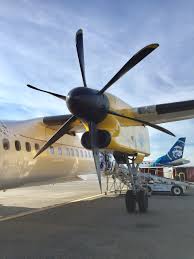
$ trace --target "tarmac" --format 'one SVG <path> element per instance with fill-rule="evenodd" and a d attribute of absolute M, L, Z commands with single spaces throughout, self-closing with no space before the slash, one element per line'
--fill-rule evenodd
<path fill-rule="evenodd" d="M 0 258 L 49 258 L 103 258 L 110 259 L 108 258 L 161 259 L 194 259 L 194 190 L 192 189 L 186 196 L 176 197 L 169 195 L 152 195 L 149 199 L 149 211 L 145 214 L 141 214 L 137 212 L 133 214 L 128 214 L 125 208 L 124 195 L 113 195 L 101 196 L 96 181 L 91 180 L 66 183 L 60 183 L 53 186 L 47 185 L 43 187 L 39 186 L 8 191 L 4 193 L 0 193 L 0 213 L 1 217 L 0 228 Z"/>

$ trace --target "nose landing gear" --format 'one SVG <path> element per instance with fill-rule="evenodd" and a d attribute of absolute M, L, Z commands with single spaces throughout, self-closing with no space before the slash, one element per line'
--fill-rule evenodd
<path fill-rule="evenodd" d="M 147 212 L 148 206 L 148 196 L 144 190 L 141 190 L 135 194 L 133 190 L 128 190 L 126 193 L 125 198 L 126 208 L 128 213 L 132 213 L 136 211 L 136 202 L 138 205 L 139 211 L 140 213 L 144 213 Z"/>
<path fill-rule="evenodd" d="M 136 212 L 136 206 L 140 213 L 145 213 L 148 209 L 148 196 L 150 196 L 149 189 L 146 182 L 145 176 L 143 176 L 138 172 L 139 168 L 139 164 L 142 160 L 138 158 L 138 155 L 131 155 L 123 153 L 118 152 L 114 152 L 113 154 L 115 161 L 114 166 L 112 170 L 106 171 L 107 182 L 105 194 L 112 192 L 116 193 L 119 192 L 120 194 L 127 189 L 125 196 L 125 205 L 128 213 L 132 213 Z M 108 183 L 110 179 L 111 184 Z"/>

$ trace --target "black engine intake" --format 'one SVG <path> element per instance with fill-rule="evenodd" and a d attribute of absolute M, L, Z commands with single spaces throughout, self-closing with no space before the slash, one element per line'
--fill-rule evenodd
<path fill-rule="evenodd" d="M 105 148 L 110 144 L 111 140 L 111 136 L 109 132 L 105 130 L 97 130 L 96 135 L 96 141 L 97 147 L 101 149 Z M 91 149 L 90 134 L 89 132 L 85 132 L 82 136 L 81 141 L 82 145 L 87 149 Z"/>

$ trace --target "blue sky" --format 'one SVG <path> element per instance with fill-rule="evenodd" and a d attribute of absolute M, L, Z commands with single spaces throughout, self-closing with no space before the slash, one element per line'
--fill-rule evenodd
<path fill-rule="evenodd" d="M 130 57 L 145 45 L 156 42 L 160 44 L 160 47 L 128 73 L 111 88 L 110 92 L 120 97 L 133 106 L 139 106 L 194 99 L 194 18 L 193 14 L 194 6 L 194 1 L 134 1 L 100 1 L 95 1 L 25 0 L 1 0 L 0 5 L 0 119 L 27 119 L 39 116 L 62 114 L 68 113 L 65 103 L 50 96 L 28 89 L 25 85 L 28 83 L 63 94 L 67 94 L 69 90 L 82 84 L 75 47 L 75 32 L 81 27 L 84 32 L 84 38 L 86 73 L 87 82 L 89 86 L 99 89 L 113 76 Z M 185 151 L 185 156 L 193 161 L 194 139 L 193 133 L 194 119 L 185 121 L 165 124 L 168 129 L 173 131 L 178 137 L 183 136 L 187 137 L 187 143 Z M 152 158 L 166 152 L 176 139 L 154 130 L 150 129 Z"/>

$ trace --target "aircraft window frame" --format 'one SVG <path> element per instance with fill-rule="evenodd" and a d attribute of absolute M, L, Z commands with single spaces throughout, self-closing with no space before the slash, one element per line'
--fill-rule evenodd
<path fill-rule="evenodd" d="M 66 156 L 70 156 L 70 152 L 68 147 L 66 147 L 65 150 L 65 154 Z"/>
<path fill-rule="evenodd" d="M 6 151 L 10 149 L 10 144 L 9 139 L 5 138 L 3 138 L 2 142 L 4 150 L 6 150 Z M 6 146 L 7 144 L 7 148 Z"/>
<path fill-rule="evenodd" d="M 69 149 L 72 151 L 70 151 L 71 153 L 72 158 L 74 155 L 74 149 L 73 148 Z"/>
<path fill-rule="evenodd" d="M 53 146 L 50 146 L 49 149 L 50 154 L 53 155 L 54 155 L 55 151 Z"/>
<path fill-rule="evenodd" d="M 62 156 L 62 148 L 60 147 L 58 147 L 58 155 Z"/>
<path fill-rule="evenodd" d="M 25 142 L 25 147 L 27 152 L 31 152 L 31 146 L 30 142 Z"/>
<path fill-rule="evenodd" d="M 40 145 L 37 143 L 36 144 L 35 142 L 34 147 L 37 152 L 40 148 Z"/>
<path fill-rule="evenodd" d="M 19 140 L 15 140 L 15 147 L 16 151 L 21 151 L 21 142 Z"/>

